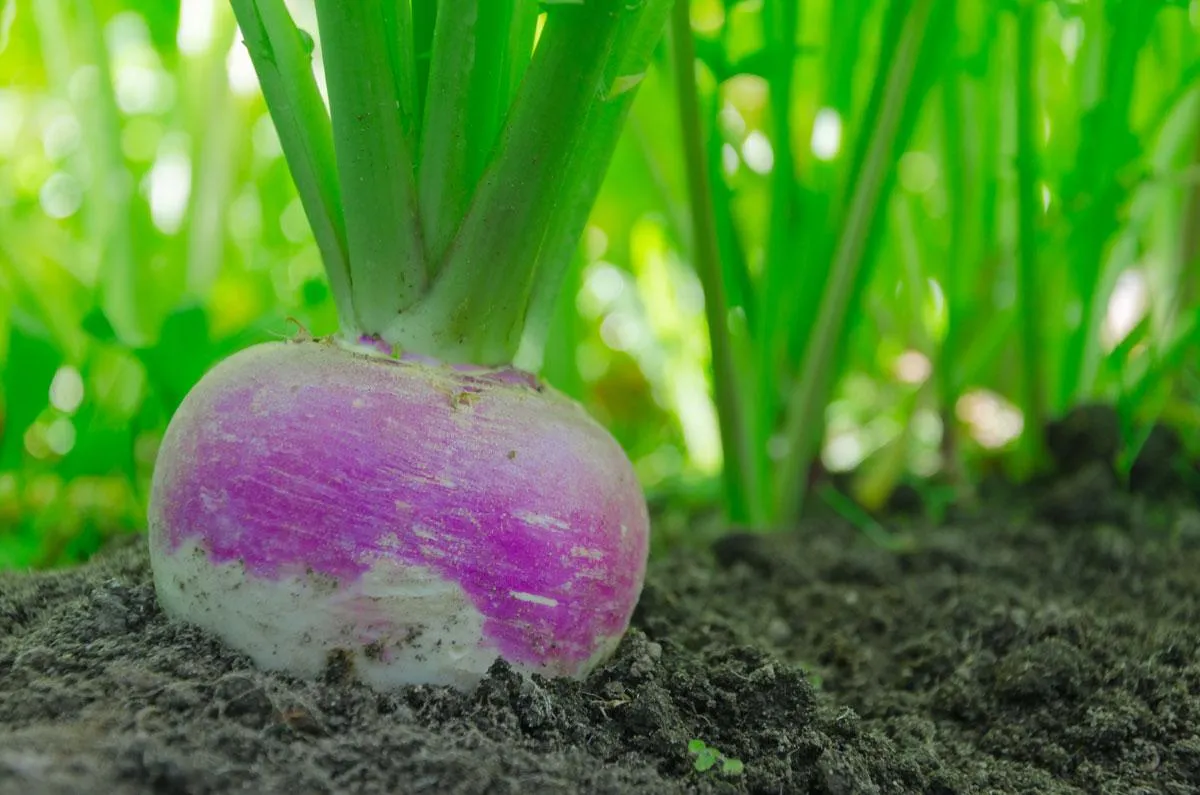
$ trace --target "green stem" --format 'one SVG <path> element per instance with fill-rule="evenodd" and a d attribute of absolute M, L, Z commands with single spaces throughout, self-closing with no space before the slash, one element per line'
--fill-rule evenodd
<path fill-rule="evenodd" d="M 796 268 L 801 211 L 792 143 L 793 133 L 791 118 L 796 50 L 795 41 L 799 10 L 795 0 L 768 0 L 763 9 L 764 36 L 769 52 L 768 82 L 771 135 L 774 146 L 775 160 L 770 179 L 770 212 L 768 220 L 764 272 L 776 277 Z M 751 328 L 758 328 L 759 355 L 755 357 L 757 388 L 753 398 L 759 409 L 750 414 L 755 424 L 749 462 L 752 469 L 750 501 L 760 522 L 770 514 L 775 500 L 774 485 L 769 475 L 771 461 L 768 455 L 769 441 L 777 430 L 779 398 L 779 362 L 776 345 L 787 340 L 786 319 L 793 312 L 779 311 L 750 320 Z M 783 309 L 791 305 L 789 301 L 778 302 L 771 296 L 765 302 Z"/>
<path fill-rule="evenodd" d="M 363 333 L 378 333 L 399 313 L 421 297 L 427 284 L 426 259 L 421 234 L 412 153 L 402 120 L 400 87 L 392 67 L 394 48 L 381 21 L 385 16 L 384 6 L 396 0 L 316 0 L 332 114 L 335 151 L 343 198 L 353 300 Z"/>
<path fill-rule="evenodd" d="M 518 359 L 521 367 L 539 373 L 557 389 L 575 400 L 583 400 L 586 396 L 585 384 L 578 363 L 578 346 L 588 332 L 587 323 L 580 317 L 575 300 L 581 287 L 585 256 L 581 246 L 573 245 L 569 265 L 563 269 L 555 294 L 560 299 L 538 307 L 536 299 L 531 309 L 531 317 L 536 310 L 540 315 L 535 328 L 527 328 Z M 543 292 L 544 297 L 552 295 L 548 290 Z"/>
<path fill-rule="evenodd" d="M 401 315 L 385 329 L 385 340 L 452 361 L 492 364 L 510 363 L 519 345 L 539 256 L 552 224 L 572 214 L 559 208 L 577 200 L 575 193 L 593 171 L 605 171 L 609 158 L 596 156 L 580 163 L 574 155 L 597 131 L 587 126 L 600 105 L 619 109 L 623 95 L 635 89 L 647 64 L 634 64 L 622 56 L 626 45 L 642 31 L 642 23 L 662 12 L 669 0 L 646 0 L 638 6 L 620 0 L 551 6 L 541 40 L 513 105 L 491 166 L 487 169 L 427 298 Z M 615 60 L 631 69 L 610 81 L 604 80 Z"/>
<path fill-rule="evenodd" d="M 418 170 L 420 206 L 427 251 L 432 261 L 440 261 L 451 241 L 464 215 L 474 187 L 469 178 L 468 140 L 472 133 L 468 126 L 473 98 L 471 90 L 472 75 L 476 68 L 475 55 L 477 30 L 480 14 L 480 0 L 440 0 L 434 32 L 427 98 L 424 107 Z"/>
<path fill-rule="evenodd" d="M 716 217 L 716 228 L 720 259 L 731 307 L 740 307 L 743 313 L 747 336 L 753 335 L 757 328 L 760 301 L 756 292 L 756 285 L 750 274 L 742 232 L 733 210 L 735 192 L 724 178 L 712 179 L 712 204 Z M 711 175 L 721 175 L 723 167 L 724 136 L 716 125 L 709 125 L 706 143 L 707 167 Z M 702 113 L 702 118 L 717 118 L 722 97 L 718 90 Z M 788 187 L 793 193 L 796 185 L 792 181 Z"/>
<path fill-rule="evenodd" d="M 410 0 L 392 0 L 382 5 L 382 24 L 388 44 L 389 64 L 396 87 L 401 123 L 410 151 L 416 151 L 420 118 L 417 101 L 417 77 L 415 69 L 412 10 Z"/>
<path fill-rule="evenodd" d="M 988 215 L 989 175 L 995 159 L 987 142 L 995 138 L 994 116 L 986 114 L 992 103 L 981 106 L 980 97 L 992 95 L 967 77 L 962 61 L 966 57 L 956 41 L 951 66 L 941 87 L 942 113 L 943 162 L 960 165 L 945 171 L 949 210 L 949 236 L 946 263 L 940 275 L 945 303 L 946 323 L 940 347 L 935 352 L 934 376 L 936 380 L 938 407 L 942 421 L 942 474 L 957 495 L 965 501 L 971 499 L 972 481 L 967 475 L 960 444 L 961 426 L 955 413 L 962 388 L 964 340 L 969 339 L 972 317 L 980 314 L 975 307 L 981 262 L 988 254 L 981 218 Z M 979 28 L 988 24 L 988 15 L 982 15 L 970 24 Z M 973 131 L 985 128 L 991 131 L 988 135 L 976 135 Z M 984 44 L 983 57 L 989 57 L 991 44 Z"/>
<path fill-rule="evenodd" d="M 591 172 L 589 181 L 580 185 L 574 196 L 575 201 L 561 205 L 557 220 L 551 223 L 540 256 L 541 264 L 538 268 L 523 329 L 523 345 L 531 351 L 530 366 L 536 367 L 544 353 L 547 336 L 558 312 L 562 290 L 568 278 L 571 265 L 579 246 L 579 238 L 603 181 L 604 172 Z"/>
<path fill-rule="evenodd" d="M 611 160 L 637 92 L 630 90 L 615 95 L 611 101 L 594 105 L 582 126 L 591 131 L 573 152 L 567 172 L 568 183 L 563 190 L 564 201 L 557 203 L 548 226 L 548 232 L 538 253 L 533 290 L 526 318 L 526 337 L 536 349 L 540 347 L 559 303 L 558 299 L 580 237 L 603 183 L 606 164 Z M 641 74 L 647 66 L 657 43 L 661 38 L 670 3 L 659 3 L 654 12 L 643 16 L 636 27 L 629 29 L 614 51 L 623 55 L 613 59 L 605 70 L 603 85 L 612 86 L 624 76 Z"/>
<path fill-rule="evenodd" d="M 695 52 L 687 0 L 676 0 L 671 25 L 678 100 L 692 216 L 693 241 L 696 270 L 704 289 L 704 302 L 712 355 L 714 394 L 725 458 L 723 469 L 730 519 L 735 522 L 760 522 L 764 517 L 751 514 L 751 508 L 756 505 L 751 454 L 741 396 L 737 388 L 736 370 L 727 314 L 728 301 L 721 266 L 714 211 L 698 99 L 698 89 L 695 72 Z"/>
<path fill-rule="evenodd" d="M 1183 308 L 1195 305 L 1200 297 L 1200 179 L 1197 175 L 1200 171 L 1200 133 L 1194 132 L 1194 153 L 1191 160 L 1192 184 L 1184 201 L 1181 216 L 1182 235 L 1180 243 L 1179 284 L 1175 306 Z M 1193 112 L 1194 120 L 1194 130 L 1200 130 L 1200 102 L 1197 102 Z"/>
<path fill-rule="evenodd" d="M 416 94 L 415 118 L 423 118 L 424 106 L 427 99 L 428 86 L 432 55 L 434 33 L 436 22 L 438 0 L 411 0 L 411 8 L 413 52 L 413 66 Z M 397 0 L 402 4 L 406 0 Z"/>
<path fill-rule="evenodd" d="M 876 228 L 880 205 L 891 182 L 891 170 L 911 103 L 917 106 L 920 92 L 914 90 L 914 78 L 923 49 L 927 47 L 927 33 L 936 0 L 915 0 L 905 9 L 892 11 L 903 16 L 897 39 L 891 53 L 885 47 L 876 89 L 875 110 L 867 113 L 869 136 L 865 144 L 823 294 L 802 361 L 801 370 L 786 407 L 783 433 L 787 448 L 776 478 L 777 520 L 791 525 L 799 518 L 809 469 L 824 425 L 823 412 L 832 385 L 834 365 L 841 345 L 845 317 L 851 302 Z"/>
<path fill-rule="evenodd" d="M 291 18 L 282 0 L 232 0 L 233 9 L 257 74 L 290 171 L 322 257 L 336 304 L 343 333 L 355 334 L 359 327 L 352 300 L 345 227 L 330 120 L 312 72 L 310 43 L 305 40 Z"/>
<path fill-rule="evenodd" d="M 479 21 L 474 58 L 476 66 L 472 76 L 468 131 L 468 184 L 477 185 L 496 147 L 509 109 L 515 97 L 517 89 L 531 59 L 539 7 L 536 0 L 508 0 L 504 2 L 479 2 Z"/>
<path fill-rule="evenodd" d="M 1017 274 L 1024 382 L 1022 399 L 1026 431 L 1022 437 L 1023 467 L 1035 466 L 1041 457 L 1042 430 L 1045 426 L 1046 392 L 1042 367 L 1041 312 L 1038 278 L 1037 221 L 1041 203 L 1037 185 L 1037 169 L 1036 134 L 1038 122 L 1034 105 L 1036 90 L 1037 2 L 1024 0 L 1018 12 L 1016 101 L 1017 105 L 1017 137 L 1018 245 Z"/>

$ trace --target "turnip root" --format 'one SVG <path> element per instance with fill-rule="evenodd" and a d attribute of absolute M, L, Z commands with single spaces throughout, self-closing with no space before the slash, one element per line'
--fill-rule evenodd
<path fill-rule="evenodd" d="M 626 629 L 641 590 L 649 542 L 646 505 L 630 463 L 614 439 L 572 401 L 519 370 L 452 367 L 429 361 L 387 358 L 312 341 L 263 344 L 241 352 L 217 366 L 190 393 L 168 427 L 155 470 L 149 519 L 151 559 L 159 601 L 168 615 L 200 626 L 251 657 L 260 667 L 317 677 L 333 657 L 350 658 L 357 677 L 380 690 L 407 684 L 438 684 L 470 689 L 499 656 L 521 671 L 580 678 L 610 654 Z"/>

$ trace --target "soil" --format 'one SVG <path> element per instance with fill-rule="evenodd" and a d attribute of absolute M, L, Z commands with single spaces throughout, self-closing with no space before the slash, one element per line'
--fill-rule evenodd
<path fill-rule="evenodd" d="M 896 515 L 882 521 L 904 544 L 886 550 L 835 516 L 814 516 L 792 535 L 727 534 L 711 549 L 677 549 L 653 563 L 633 627 L 612 661 L 583 683 L 522 678 L 498 663 L 474 694 L 422 686 L 382 696 L 354 683 L 335 665 L 316 683 L 265 674 L 195 630 L 166 621 L 156 605 L 143 546 L 137 538 L 71 571 L 0 577 L 0 795 L 67 793 L 678 793 L 1109 793 L 1116 795 L 1200 793 L 1200 513 L 1193 493 L 1126 495 L 1108 467 L 1084 461 L 1037 490 L 990 489 L 975 508 L 953 510 L 943 523 Z M 696 739 L 720 753 L 711 768 L 697 771 Z"/>

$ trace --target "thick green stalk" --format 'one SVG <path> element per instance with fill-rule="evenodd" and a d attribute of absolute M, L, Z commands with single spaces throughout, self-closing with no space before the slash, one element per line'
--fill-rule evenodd
<path fill-rule="evenodd" d="M 401 311 L 423 296 L 427 282 L 426 261 L 418 210 L 412 152 L 401 117 L 401 91 L 392 64 L 394 50 L 383 24 L 385 5 L 396 0 L 316 0 L 332 114 L 335 151 L 342 192 L 354 307 L 364 333 L 377 334 Z"/>
<path fill-rule="evenodd" d="M 538 5 L 530 0 L 512 0 L 500 3 L 475 0 L 440 0 L 436 17 L 418 167 L 418 184 L 425 241 L 435 273 L 462 221 L 480 179 L 494 150 L 519 80 L 531 58 Z"/>
<path fill-rule="evenodd" d="M 473 186 L 478 184 L 498 141 L 509 109 L 515 97 L 517 89 L 531 59 L 539 7 L 536 0 L 506 0 L 506 2 L 479 2 L 479 30 L 481 34 L 476 37 L 475 68 L 472 75 L 468 130 L 468 183 Z"/>
<path fill-rule="evenodd" d="M 1035 49 L 1038 43 L 1037 15 L 1039 4 L 1033 0 L 1023 0 L 1018 13 L 1016 77 L 1018 228 L 1017 276 L 1023 371 L 1022 400 L 1026 430 L 1021 439 L 1023 467 L 1037 466 L 1042 457 L 1042 430 L 1045 426 L 1046 392 L 1042 362 L 1041 320 L 1043 310 L 1039 301 L 1037 219 L 1041 212 L 1041 202 L 1037 184 L 1038 161 L 1036 143 L 1038 121 L 1034 104 L 1037 93 Z"/>
<path fill-rule="evenodd" d="M 426 103 L 438 4 L 439 0 L 411 0 L 410 5 L 411 9 L 413 52 L 413 69 L 415 81 L 415 119 L 423 118 L 425 101 Z M 402 3 L 406 0 L 396 0 Z"/>
<path fill-rule="evenodd" d="M 427 298 L 403 313 L 384 331 L 386 340 L 450 360 L 490 364 L 510 363 L 519 344 L 540 252 L 562 205 L 577 201 L 576 192 L 592 171 L 607 169 L 607 157 L 577 163 L 574 155 L 595 132 L 587 123 L 598 107 L 611 105 L 636 88 L 646 64 L 632 64 L 623 57 L 626 44 L 641 31 L 641 23 L 664 9 L 667 0 L 648 0 L 636 6 L 620 0 L 605 0 L 584 5 L 551 5 L 541 40 L 513 105 L 490 168 L 485 172 L 466 216 Z M 609 83 L 604 80 L 614 58 L 632 69 Z"/>
<path fill-rule="evenodd" d="M 578 346 L 589 333 L 588 323 L 580 316 L 575 299 L 582 284 L 582 273 L 585 262 L 584 250 L 576 244 L 572 249 L 571 262 L 563 271 L 558 291 L 560 298 L 547 308 L 541 309 L 549 315 L 544 322 L 544 331 L 536 337 L 531 337 L 529 329 L 522 343 L 522 355 L 528 353 L 529 360 L 521 365 L 537 372 L 557 389 L 573 399 L 582 400 L 587 397 L 587 389 L 578 363 Z"/>
<path fill-rule="evenodd" d="M 789 525 L 798 519 L 803 502 L 804 488 L 824 423 L 824 407 L 833 382 L 835 360 L 840 350 L 846 313 L 861 282 L 860 277 L 876 235 L 879 210 L 893 178 L 892 172 L 897 150 L 912 126 L 924 87 L 915 80 L 920 59 L 934 38 L 929 32 L 936 4 L 943 15 L 948 4 L 942 0 L 915 0 L 905 8 L 890 11 L 901 16 L 894 46 L 884 48 L 872 109 L 867 111 L 868 126 L 851 192 L 816 319 L 808 340 L 795 390 L 789 395 L 783 431 L 787 451 L 776 474 L 776 519 Z"/>
<path fill-rule="evenodd" d="M 292 20 L 282 0 L 232 0 L 232 6 L 254 66 L 287 162 L 323 260 L 338 312 L 343 333 L 354 334 L 360 329 L 352 297 L 344 218 L 334 150 L 332 127 L 312 71 L 311 50 Z"/>
<path fill-rule="evenodd" d="M 468 124 L 474 98 L 471 90 L 472 76 L 476 69 L 476 35 L 487 32 L 477 30 L 480 14 L 480 0 L 440 0 L 435 25 L 427 98 L 424 107 L 418 168 L 418 186 L 426 249 L 433 262 L 441 261 L 465 213 L 474 186 L 469 177 L 468 142 L 473 133 Z"/>
<path fill-rule="evenodd" d="M 548 231 L 538 252 L 534 283 L 525 325 L 525 337 L 532 342 L 535 349 L 540 348 L 559 303 L 558 299 L 580 237 L 601 188 L 605 175 L 604 167 L 589 167 L 589 164 L 606 164 L 611 160 L 637 92 L 627 90 L 614 95 L 611 101 L 596 104 L 583 124 L 590 132 L 572 154 L 568 171 L 569 185 L 562 190 L 566 200 L 558 203 L 548 224 Z M 611 60 L 605 71 L 602 83 L 607 86 L 617 85 L 625 75 L 641 74 L 648 64 L 656 44 L 661 37 L 670 3 L 659 3 L 654 13 L 643 15 L 635 28 L 629 29 L 616 49 L 620 56 Z"/>
<path fill-rule="evenodd" d="M 415 58 L 414 53 L 412 6 L 410 0 L 392 0 L 382 5 L 382 24 L 388 45 L 389 63 L 397 90 L 398 107 L 402 126 L 410 151 L 416 151 L 421 117 L 418 112 Z"/>
<path fill-rule="evenodd" d="M 750 515 L 754 504 L 754 474 L 744 412 L 737 386 L 736 370 L 727 316 L 728 301 L 721 267 L 715 215 L 705 152 L 704 136 L 699 109 L 695 54 L 688 1 L 676 0 L 671 27 L 680 119 L 692 217 L 693 249 L 696 270 L 704 289 L 706 314 L 712 357 L 714 394 L 724 453 L 723 473 L 730 519 L 735 522 L 759 522 L 763 517 Z"/>

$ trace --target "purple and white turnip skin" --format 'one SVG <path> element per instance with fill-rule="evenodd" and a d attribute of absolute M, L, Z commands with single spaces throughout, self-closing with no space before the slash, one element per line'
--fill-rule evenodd
<path fill-rule="evenodd" d="M 642 587 L 648 548 L 647 508 L 630 463 L 614 439 L 572 401 L 515 369 L 466 370 L 433 363 L 369 356 L 320 342 L 280 343 L 248 348 L 217 366 L 192 390 L 172 420 L 158 454 L 148 518 L 151 561 L 159 602 L 169 616 L 198 625 L 252 658 L 260 667 L 310 677 L 320 674 L 335 651 L 351 656 L 357 677 L 379 690 L 410 684 L 444 684 L 469 690 L 499 656 L 521 671 L 580 678 L 611 653 L 627 627 Z"/>

